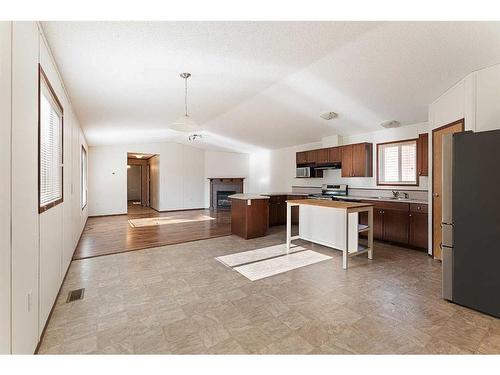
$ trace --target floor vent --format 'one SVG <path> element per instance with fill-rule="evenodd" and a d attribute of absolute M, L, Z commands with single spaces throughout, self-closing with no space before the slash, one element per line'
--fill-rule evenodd
<path fill-rule="evenodd" d="M 84 288 L 79 289 L 73 290 L 68 293 L 68 295 L 66 303 L 69 303 L 74 301 L 83 299 L 84 295 Z"/>

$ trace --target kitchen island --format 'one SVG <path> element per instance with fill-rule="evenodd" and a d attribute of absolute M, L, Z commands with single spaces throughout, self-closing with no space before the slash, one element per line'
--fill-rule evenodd
<path fill-rule="evenodd" d="M 231 233 L 246 239 L 248 239 L 265 236 L 268 230 L 269 210 L 269 196 L 265 196 L 253 194 L 235 194 L 228 197 L 231 199 Z"/>
<path fill-rule="evenodd" d="M 326 200 L 299 199 L 297 200 L 287 200 L 287 221 L 286 248 L 288 253 L 292 241 L 299 238 L 325 246 L 339 250 L 343 252 L 343 269 L 348 269 L 348 258 L 354 256 L 367 253 L 369 259 L 373 259 L 373 204 L 367 203 L 357 203 Z M 299 206 L 299 235 L 292 237 L 291 232 L 292 227 L 291 216 L 292 207 Z M 359 233 L 366 232 L 368 237 L 368 242 L 366 247 L 359 244 Z M 359 224 L 359 213 L 367 211 L 368 217 L 368 221 L 366 225 Z"/>

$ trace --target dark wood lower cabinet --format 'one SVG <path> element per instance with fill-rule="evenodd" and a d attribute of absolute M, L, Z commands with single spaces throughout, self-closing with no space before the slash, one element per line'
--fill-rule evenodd
<path fill-rule="evenodd" d="M 269 207 L 268 199 L 253 199 L 249 200 L 243 199 L 231 199 L 231 233 L 239 236 L 245 239 L 248 239 L 265 236 L 268 229 Z"/>
<path fill-rule="evenodd" d="M 409 226 L 410 228 L 409 220 L 410 222 L 409 212 L 407 211 L 385 209 L 383 212 L 383 238 L 385 241 L 398 243 L 407 244 L 409 239 Z"/>
<path fill-rule="evenodd" d="M 374 239 L 378 240 L 391 242 L 422 249 L 427 249 L 428 224 L 427 205 L 400 203 L 394 202 L 383 202 L 365 201 L 370 203 L 374 203 L 374 211 L 373 221 Z M 367 215 L 361 215 L 359 220 L 361 224 L 367 224 Z"/>
<path fill-rule="evenodd" d="M 294 196 L 294 195 L 276 195 L 270 197 L 269 202 L 269 226 L 285 225 L 287 218 L 287 207 L 286 200 L 302 199 L 305 197 L 301 195 Z M 299 207 L 292 207 L 292 224 L 298 224 L 299 220 Z"/>

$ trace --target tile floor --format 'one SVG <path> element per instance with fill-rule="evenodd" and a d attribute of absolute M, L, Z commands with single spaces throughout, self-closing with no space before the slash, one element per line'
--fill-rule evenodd
<path fill-rule="evenodd" d="M 268 278 L 252 282 L 213 258 L 217 256 L 283 243 L 285 236 L 282 228 L 277 227 L 266 237 L 247 241 L 231 236 L 75 261 L 71 266 L 38 353 L 157 353 L 188 354 L 207 353 L 228 354 L 251 353 L 275 354 L 330 353 L 500 353 L 500 320 L 444 301 L 440 296 L 440 264 L 423 253 L 376 242 L 373 262 L 361 256 L 353 258 L 347 272 L 341 269 L 341 253 L 304 242 L 304 247 L 330 255 L 332 259 Z M 68 290 L 85 287 L 85 299 L 70 303 L 65 302 Z"/>

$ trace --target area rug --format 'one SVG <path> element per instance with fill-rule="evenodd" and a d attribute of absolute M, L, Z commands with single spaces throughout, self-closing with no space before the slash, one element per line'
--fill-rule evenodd
<path fill-rule="evenodd" d="M 177 218 L 165 216 L 163 217 L 146 218 L 132 219 L 128 220 L 130 226 L 135 227 L 142 227 L 162 225 L 175 224 L 194 222 L 207 221 L 211 221 L 216 219 L 212 217 L 205 215 L 201 215 L 194 218 L 184 218 L 186 219 L 175 217 Z"/>
<path fill-rule="evenodd" d="M 233 267 L 246 264 L 279 256 L 286 255 L 286 244 L 280 244 L 278 245 L 242 252 L 216 257 L 215 259 L 229 267 Z M 300 246 L 292 245 L 290 253 L 306 250 L 306 249 Z"/>
<path fill-rule="evenodd" d="M 311 250 L 307 250 L 281 256 L 232 268 L 250 280 L 255 281 L 306 266 L 326 260 L 331 259 L 331 257 Z"/>

